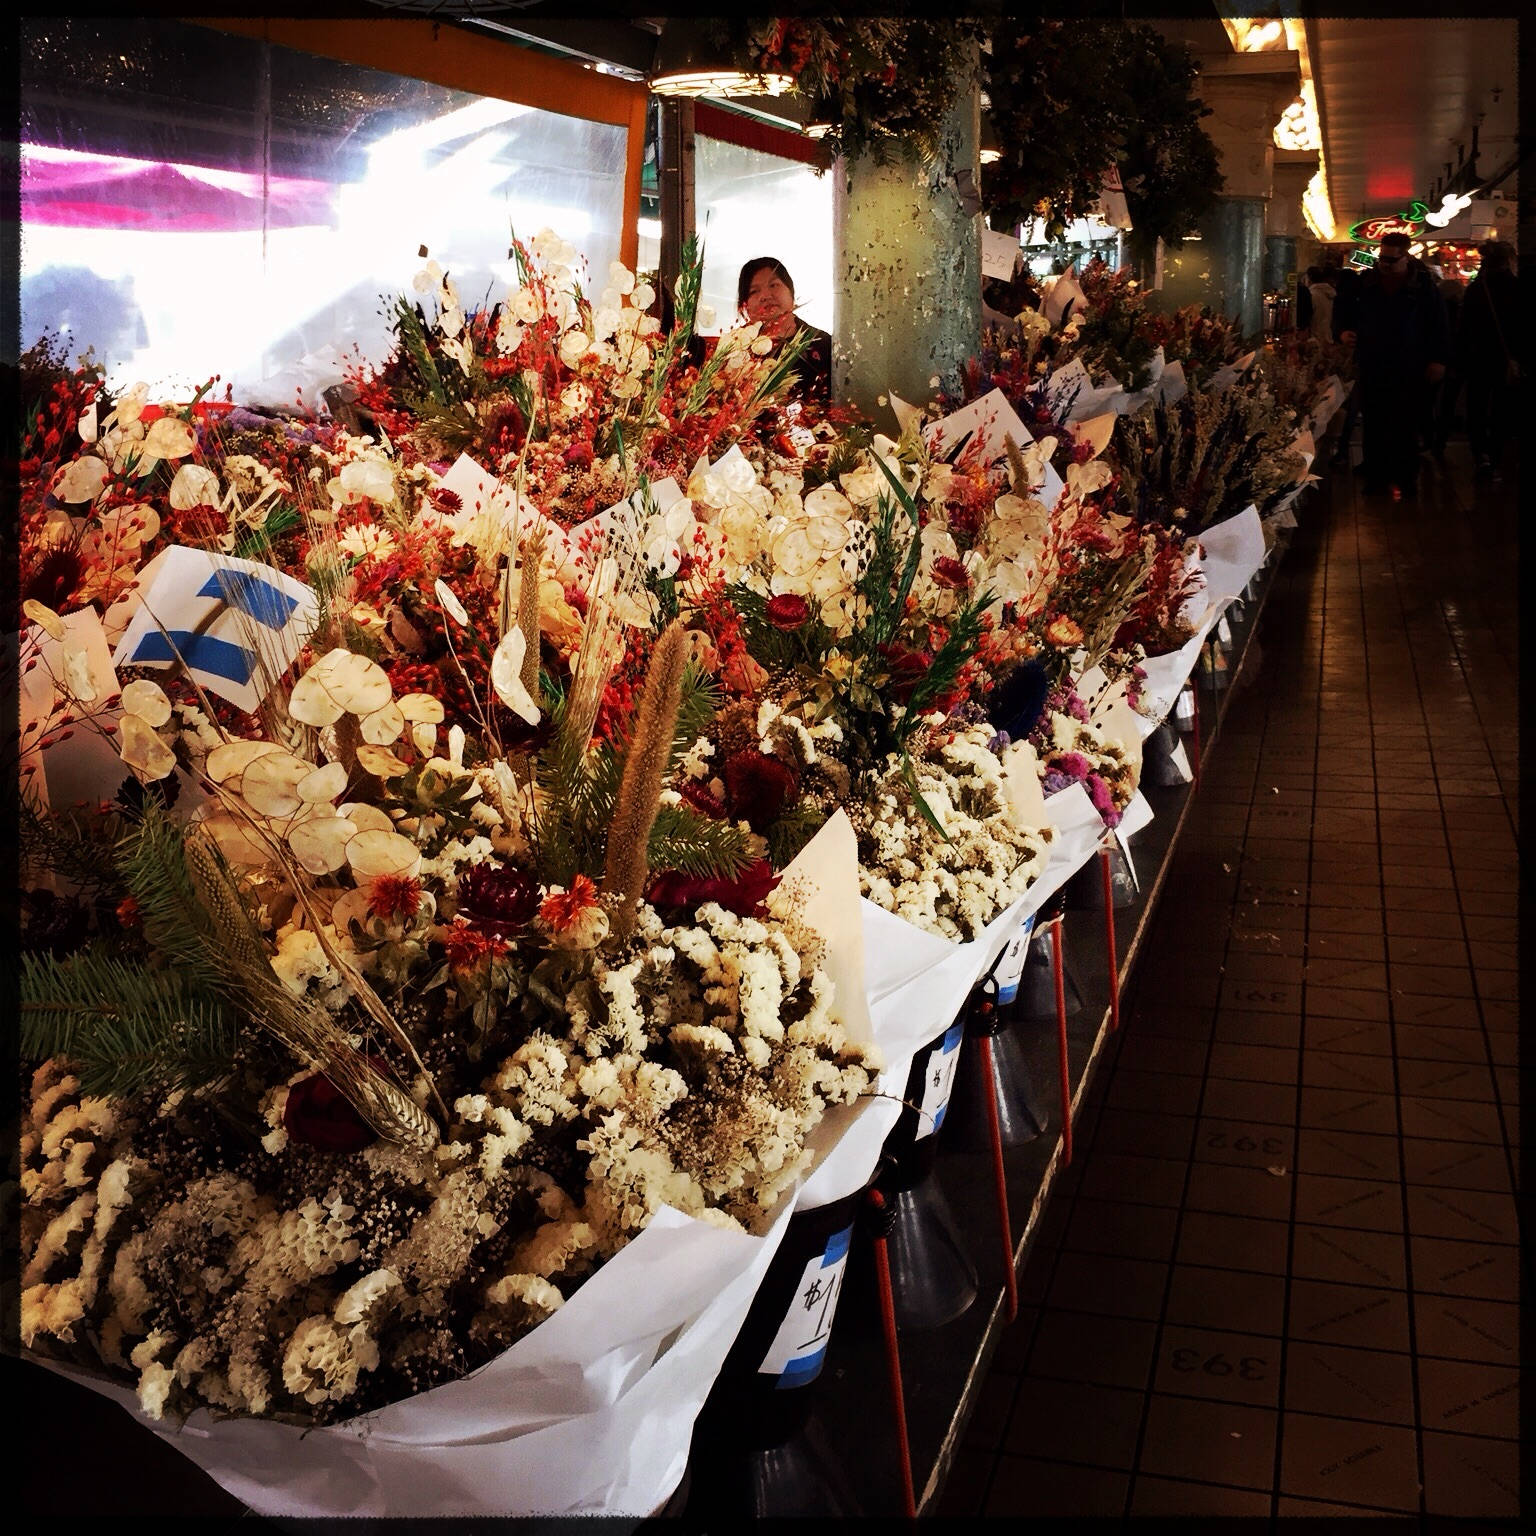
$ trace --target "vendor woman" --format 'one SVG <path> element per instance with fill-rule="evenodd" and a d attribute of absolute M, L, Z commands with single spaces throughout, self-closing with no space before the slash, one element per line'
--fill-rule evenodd
<path fill-rule="evenodd" d="M 795 312 L 794 282 L 783 262 L 771 257 L 757 257 L 743 264 L 738 281 L 738 305 L 744 321 L 760 323 L 760 334 L 773 340 L 776 351 L 783 342 L 801 332 L 809 338 L 796 366 L 791 396 L 825 405 L 830 397 L 831 341 L 830 334 L 807 324 Z"/>

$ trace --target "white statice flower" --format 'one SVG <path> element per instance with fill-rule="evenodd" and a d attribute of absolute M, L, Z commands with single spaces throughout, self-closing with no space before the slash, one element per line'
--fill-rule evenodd
<path fill-rule="evenodd" d="M 860 835 L 860 890 L 871 900 L 925 930 L 957 942 L 968 942 L 1027 889 L 1044 867 L 1052 834 L 1050 828 L 1019 827 L 1003 780 L 1002 763 L 987 745 L 993 733 L 987 726 L 965 729 L 914 762 L 917 787 L 947 836 L 941 838 L 913 806 L 899 766 L 893 762 L 885 777 L 875 782 L 867 824 Z"/>

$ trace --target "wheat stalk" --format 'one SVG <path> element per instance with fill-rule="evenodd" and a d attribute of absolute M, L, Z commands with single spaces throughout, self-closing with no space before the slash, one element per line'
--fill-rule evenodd
<path fill-rule="evenodd" d="M 658 639 L 652 654 L 634 722 L 606 851 L 604 889 L 613 935 L 622 941 L 633 931 L 639 898 L 648 873 L 647 850 L 671 753 L 684 675 L 692 656 L 693 640 L 680 620 L 674 620 Z"/>
<path fill-rule="evenodd" d="M 536 696 L 538 679 L 540 648 L 540 586 L 542 558 L 545 544 L 545 531 L 540 526 L 530 534 L 522 551 L 521 572 L 518 600 L 517 624 L 526 639 L 520 681 L 531 697 Z"/>

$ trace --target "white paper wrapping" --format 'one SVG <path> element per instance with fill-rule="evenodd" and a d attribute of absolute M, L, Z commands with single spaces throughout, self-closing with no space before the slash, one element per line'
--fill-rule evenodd
<path fill-rule="evenodd" d="M 1116 830 L 1123 842 L 1147 827 L 1154 818 L 1153 809 L 1139 788 L 1122 814 L 1122 819 Z"/>
<path fill-rule="evenodd" d="M 1182 361 L 1176 360 L 1165 365 L 1156 387 L 1157 399 L 1166 404 L 1173 404 L 1188 394 L 1188 385 Z"/>
<path fill-rule="evenodd" d="M 1110 402 L 1122 392 L 1118 384 L 1095 386 L 1081 357 L 1074 357 L 1071 361 L 1051 374 L 1046 380 L 1046 393 L 1053 415 L 1068 423 L 1088 419 L 1111 410 Z"/>
<path fill-rule="evenodd" d="M 1148 658 L 1140 664 L 1145 675 L 1140 692 L 1141 701 L 1139 731 L 1143 739 L 1152 733 L 1172 709 L 1184 685 L 1197 663 L 1201 647 L 1219 615 L 1219 606 L 1208 609 L 1195 633 L 1179 650 Z"/>
<path fill-rule="evenodd" d="M 1016 927 L 1050 898 L 1092 855 L 1104 833 L 1104 823 L 1083 788 L 1076 784 L 1044 800 L 1044 813 L 1054 831 L 1045 867 L 1026 892 L 970 942 L 959 944 L 920 929 L 871 902 L 860 900 L 871 1012 L 878 1039 L 900 1045 L 908 1058 L 944 1031 L 974 987 L 1003 950 Z M 889 1091 L 899 1093 L 905 1082 L 905 1070 Z M 894 1057 L 882 1082 L 896 1078 Z"/>
<path fill-rule="evenodd" d="M 1206 579 L 1204 592 L 1211 606 L 1220 609 L 1242 592 L 1263 564 L 1267 554 L 1262 525 L 1256 508 L 1251 505 L 1236 516 L 1210 527 L 1198 537 L 1205 553 L 1200 565 Z"/>
<path fill-rule="evenodd" d="M 693 1423 L 747 1314 L 792 1211 L 861 1189 L 901 1106 L 873 1096 L 829 1112 L 810 1141 L 818 1156 L 809 1179 L 781 1201 L 772 1226 L 762 1238 L 702 1222 L 666 1207 L 552 1316 L 477 1373 L 353 1420 L 319 1429 L 194 1413 L 184 1427 L 160 1426 L 140 1417 L 132 1389 L 86 1372 L 49 1366 L 123 1405 L 257 1512 L 270 1516 L 411 1516 L 650 1515 L 662 1506 L 684 1475 Z M 856 837 L 840 811 L 784 872 L 799 914 L 828 939 L 825 966 L 839 991 L 838 1017 L 853 1038 L 868 1040 L 873 1032 L 863 986 Z"/>
<path fill-rule="evenodd" d="M 683 1476 L 693 1424 L 784 1233 L 794 1202 L 788 1197 L 764 1237 L 712 1226 L 663 1207 L 648 1227 L 574 1293 L 554 1316 L 474 1374 L 340 1425 L 311 1429 L 263 1420 L 215 1419 L 201 1409 L 182 1426 L 153 1424 L 139 1416 L 131 1388 L 47 1361 L 49 1368 L 119 1403 L 254 1510 L 267 1516 L 412 1516 L 650 1514 L 664 1504 Z"/>
<path fill-rule="evenodd" d="M 1108 409 L 1118 415 L 1132 414 L 1157 395 L 1165 365 L 1163 349 L 1160 344 L 1155 351 L 1149 365 L 1150 372 L 1148 385 L 1135 392 L 1122 390 L 1111 397 L 1108 403 Z"/>
<path fill-rule="evenodd" d="M 1323 382 L 1318 399 L 1310 416 L 1311 428 L 1314 438 L 1322 438 L 1333 417 L 1342 406 L 1347 394 L 1345 387 L 1337 375 L 1330 375 Z"/>

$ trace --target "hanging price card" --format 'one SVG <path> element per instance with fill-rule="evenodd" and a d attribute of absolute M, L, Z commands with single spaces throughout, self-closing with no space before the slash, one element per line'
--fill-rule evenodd
<path fill-rule="evenodd" d="M 821 1370 L 841 1288 L 853 1229 L 852 1224 L 829 1237 L 823 1253 L 808 1260 L 787 1312 L 759 1369 L 759 1374 L 778 1376 L 778 1388 L 800 1387 L 814 1379 Z"/>
<path fill-rule="evenodd" d="M 1016 999 L 1036 915 L 1031 912 L 1024 920 L 997 963 L 995 975 L 998 986 L 997 1002 L 999 1006 L 1009 1005 Z"/>
<path fill-rule="evenodd" d="M 924 1090 L 919 1111 L 919 1122 L 913 1140 L 918 1141 L 936 1133 L 943 1122 L 952 1091 L 964 1032 L 963 1022 L 957 1020 L 931 1049 L 924 1079 Z"/>

